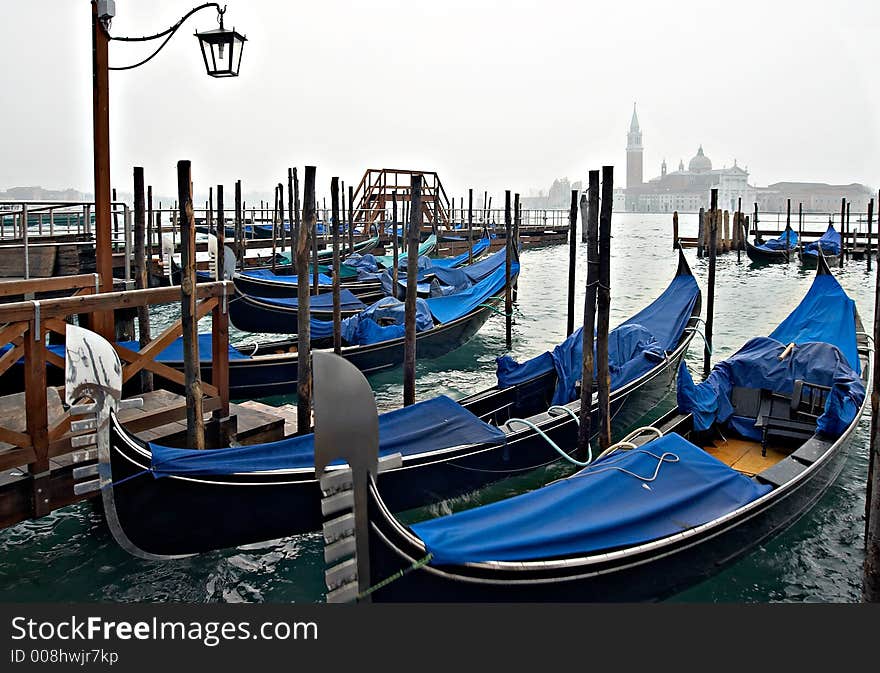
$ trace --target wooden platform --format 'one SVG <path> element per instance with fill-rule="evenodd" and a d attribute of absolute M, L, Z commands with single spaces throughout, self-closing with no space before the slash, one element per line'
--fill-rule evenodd
<path fill-rule="evenodd" d="M 139 395 L 144 401 L 143 408 L 121 411 L 119 418 L 130 431 L 142 440 L 174 447 L 184 446 L 186 439 L 186 402 L 184 397 L 164 390 Z M 34 485 L 26 467 L 33 459 L 33 450 L 22 449 L 0 442 L 0 529 L 14 525 L 30 517 L 33 510 Z M 295 430 L 296 408 L 290 405 L 278 409 L 259 403 L 233 404 L 230 408 L 231 425 L 237 426 L 233 443 L 244 445 L 276 441 Z M 73 452 L 56 456 L 50 459 L 50 470 L 46 480 L 46 509 L 45 513 L 96 495 L 81 497 L 73 494 L 72 468 L 90 463 L 74 462 Z M 3 416 L 5 426 L 12 430 L 25 430 L 24 393 L 0 397 L 0 412 Z M 54 387 L 46 390 L 50 425 L 63 415 L 60 395 Z M 210 405 L 206 403 L 206 419 L 210 418 Z M 210 432 L 206 432 L 206 438 L 210 444 Z"/>
<path fill-rule="evenodd" d="M 753 476 L 774 465 L 787 456 L 790 452 L 776 447 L 768 446 L 766 456 L 762 456 L 761 444 L 757 442 L 735 438 L 724 440 L 718 439 L 711 445 L 703 447 L 709 454 L 736 470 L 748 476 Z"/>

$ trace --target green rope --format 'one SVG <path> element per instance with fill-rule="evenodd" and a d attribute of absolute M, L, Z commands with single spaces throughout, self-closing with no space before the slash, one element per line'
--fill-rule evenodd
<path fill-rule="evenodd" d="M 482 307 L 490 309 L 490 310 L 499 315 L 505 316 L 506 318 L 506 314 L 505 312 L 498 309 L 494 306 L 489 304 L 479 304 L 478 307 Z"/>
<path fill-rule="evenodd" d="M 413 563 L 408 567 L 402 569 L 373 586 L 358 594 L 357 600 L 364 598 L 381 589 L 409 573 L 426 565 L 433 559 L 433 553 L 428 553 L 425 557 Z"/>

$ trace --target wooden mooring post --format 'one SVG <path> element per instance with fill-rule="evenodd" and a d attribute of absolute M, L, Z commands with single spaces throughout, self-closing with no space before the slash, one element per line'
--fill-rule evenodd
<path fill-rule="evenodd" d="M 276 252 L 279 221 L 279 190 L 277 184 L 274 190 L 274 205 L 272 217 L 272 248 L 271 267 L 274 274 L 276 266 L 277 257 Z"/>
<path fill-rule="evenodd" d="M 415 404 L 415 376 L 417 339 L 416 332 L 417 267 L 418 263 L 418 252 L 422 222 L 422 177 L 419 173 L 411 176 L 410 211 L 411 218 L 409 223 L 407 241 L 407 283 L 405 301 L 404 377 L 404 406 Z"/>
<path fill-rule="evenodd" d="M 513 233 L 513 249 L 512 253 L 515 260 L 519 261 L 521 243 L 520 236 L 520 232 L 522 213 L 520 199 L 520 194 L 514 193 L 514 210 Z M 513 303 L 516 303 L 518 298 L 518 282 L 519 274 L 513 279 L 512 298 Z"/>
<path fill-rule="evenodd" d="M 755 240 L 755 244 L 757 244 L 758 229 L 759 221 L 759 211 L 758 204 L 756 201 L 754 204 L 754 211 L 752 225 L 752 230 L 754 234 Z"/>
<path fill-rule="evenodd" d="M 215 280 L 220 281 L 224 280 L 225 239 L 225 218 L 224 189 L 223 185 L 217 185 L 217 215 L 216 226 L 217 252 Z"/>
<path fill-rule="evenodd" d="M 339 233 L 340 223 L 339 178 L 334 176 L 331 180 L 331 199 L 332 215 L 331 219 L 332 233 L 332 259 L 333 279 L 332 290 L 333 312 L 333 344 L 334 352 L 338 355 L 341 351 L 341 312 L 340 289 L 340 246 Z"/>
<path fill-rule="evenodd" d="M 597 384 L 599 415 L 599 447 L 602 452 L 611 446 L 610 382 L 610 376 L 608 359 L 609 343 L 610 302 L 611 298 L 610 285 L 610 249 L 613 196 L 613 166 L 602 166 L 602 199 L 600 207 L 599 238 L 599 268 L 597 294 Z"/>
<path fill-rule="evenodd" d="M 315 217 L 311 224 L 311 229 L 310 233 L 311 239 L 312 271 L 312 276 L 313 294 L 319 294 L 319 277 L 317 239 L 317 203 L 316 201 L 315 210 Z M 308 267 L 305 272 L 308 276 Z M 305 225 L 305 219 L 303 223 Z"/>
<path fill-rule="evenodd" d="M 348 241 L 349 255 L 354 254 L 354 195 L 353 186 L 349 184 L 348 191 Z"/>
<path fill-rule="evenodd" d="M 708 292 L 705 327 L 705 341 L 703 371 L 704 378 L 708 377 L 711 371 L 712 340 L 714 307 L 714 300 L 716 265 L 716 258 L 714 241 L 717 239 L 718 219 L 717 203 L 718 189 L 714 187 L 711 191 L 711 204 L 709 228 L 710 236 L 710 244 L 708 278 Z"/>
<path fill-rule="evenodd" d="M 195 266 L 196 262 L 194 213 L 192 199 L 191 161 L 182 160 L 177 163 L 178 187 L 178 195 L 181 241 L 181 308 L 183 332 L 184 368 L 187 411 L 187 444 L 188 448 L 205 449 L 204 416 L 203 412 L 201 378 L 196 309 L 196 279 Z"/>
<path fill-rule="evenodd" d="M 845 227 L 846 205 L 846 199 L 842 197 L 841 202 L 840 224 L 841 246 L 841 253 L 840 251 L 838 266 L 842 268 L 844 266 L 844 262 L 846 255 L 846 232 Z"/>
<path fill-rule="evenodd" d="M 569 217 L 569 257 L 568 280 L 567 309 L 567 319 L 566 336 L 571 335 L 574 330 L 574 315 L 577 243 L 577 211 L 578 207 L 577 190 L 571 190 Z"/>
<path fill-rule="evenodd" d="M 672 219 L 673 233 L 673 244 L 672 246 L 674 251 L 678 247 L 679 235 L 679 221 L 678 212 L 674 210 Z"/>
<path fill-rule="evenodd" d="M 880 341 L 880 263 L 878 267 L 875 284 L 874 319 L 873 334 L 875 349 L 873 355 L 869 459 L 866 495 L 865 556 L 862 594 L 864 602 L 880 602 L 880 354 L 875 345 Z"/>
<path fill-rule="evenodd" d="M 698 258 L 703 258 L 704 254 L 705 226 L 705 213 L 704 208 L 700 207 L 698 215 L 698 223 L 697 246 L 697 254 Z"/>
<path fill-rule="evenodd" d="M 848 253 L 848 261 L 854 258 L 853 257 L 855 240 L 851 227 L 850 213 L 851 211 L 851 202 L 847 202 L 846 207 L 846 233 L 844 240 Z"/>
<path fill-rule="evenodd" d="M 397 190 L 393 192 L 392 210 L 393 226 L 392 236 L 393 258 L 393 269 L 392 273 L 393 289 L 393 296 L 397 299 L 399 292 L 399 243 L 397 230 L 398 224 Z"/>
<path fill-rule="evenodd" d="M 506 189 L 505 194 L 505 293 L 505 343 L 508 350 L 512 349 L 512 293 L 511 289 L 512 259 L 511 235 L 512 229 L 511 196 L 511 191 Z"/>
<path fill-rule="evenodd" d="M 316 167 L 312 166 L 305 166 L 302 220 L 298 225 L 299 232 L 296 250 L 297 294 L 297 316 L 306 316 L 305 320 L 298 320 L 298 360 L 297 405 L 297 434 L 308 434 L 311 429 L 312 377 L 310 343 L 310 293 L 308 268 L 309 264 L 310 241 L 317 217 L 316 211 L 315 190 Z M 294 199 L 299 201 L 297 174 L 294 168 Z"/>
<path fill-rule="evenodd" d="M 149 283 L 150 274 L 152 270 L 153 256 L 153 238 L 154 232 L 153 228 L 154 224 L 152 186 L 147 186 L 147 207 L 146 232 L 146 252 L 148 280 Z M 158 248 L 161 248 L 161 242 L 159 242 Z"/>
<path fill-rule="evenodd" d="M 725 210 L 723 213 L 723 236 L 722 251 L 727 254 L 732 249 L 731 245 L 730 228 L 730 216 L 729 211 Z"/>
<path fill-rule="evenodd" d="M 468 194 L 468 265 L 473 264 L 473 189 L 469 187 Z"/>
<path fill-rule="evenodd" d="M 134 231 L 135 253 L 135 289 L 147 289 L 149 285 L 149 271 L 147 267 L 146 252 L 146 212 L 144 198 L 144 172 L 142 167 L 134 167 L 133 173 L 134 191 Z M 139 345 L 142 349 L 151 341 L 149 307 L 145 305 L 137 307 Z M 141 388 L 143 392 L 153 391 L 153 374 L 147 370 L 142 370 L 140 374 Z"/>
<path fill-rule="evenodd" d="M 594 334 L 596 322 L 597 295 L 599 275 L 599 170 L 590 170 L 588 177 L 588 192 L 587 221 L 584 226 L 587 236 L 587 271 L 582 340 L 583 366 L 582 370 L 581 403 L 579 415 L 578 442 L 578 455 L 582 461 L 588 454 L 588 447 L 592 431 L 591 419 L 594 373 Z"/>
<path fill-rule="evenodd" d="M 234 225 L 235 237 L 235 247 L 237 263 L 240 269 L 244 270 L 244 263 L 246 247 L 246 238 L 244 232 L 241 186 L 241 180 L 235 181 L 235 191 L 234 195 L 235 203 L 235 221 Z"/>
<path fill-rule="evenodd" d="M 867 242 L 866 246 L 867 266 L 869 273 L 872 269 L 872 229 L 873 219 L 874 199 L 872 198 L 868 202 L 867 219 Z"/>

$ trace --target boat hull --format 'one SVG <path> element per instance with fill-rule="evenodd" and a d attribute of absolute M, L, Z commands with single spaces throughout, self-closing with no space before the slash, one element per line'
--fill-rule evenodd
<path fill-rule="evenodd" d="M 406 575 L 371 594 L 371 600 L 383 602 L 625 602 L 662 600 L 713 576 L 788 528 L 812 508 L 839 476 L 847 457 L 847 450 L 858 422 L 858 417 L 844 435 L 831 445 L 821 460 L 812 466 L 807 477 L 786 485 L 726 520 L 700 527 L 697 534 L 673 536 L 657 543 L 618 553 L 598 554 L 588 559 L 569 559 L 555 563 L 549 561 L 542 567 L 538 564 L 476 564 L 452 567 L 425 567 Z M 370 501 L 370 561 L 371 585 L 426 557 L 426 550 L 396 522 L 373 491 Z"/>
<path fill-rule="evenodd" d="M 746 240 L 746 248 L 747 254 L 750 260 L 758 264 L 783 263 L 789 261 L 791 251 L 782 250 L 776 251 L 765 250 L 755 246 L 750 241 Z"/>
<path fill-rule="evenodd" d="M 173 556 L 241 545 L 314 530 L 321 527 L 320 492 L 312 470 L 294 472 L 284 475 L 245 474 L 236 476 L 183 478 L 175 476 L 156 479 L 143 472 L 149 467 L 149 450 L 117 427 L 111 429 L 111 459 L 117 519 L 129 540 L 140 549 L 154 556 Z M 498 480 L 561 461 L 560 455 L 535 433 L 528 429 L 510 434 L 506 445 L 472 445 L 424 456 L 407 456 L 403 468 L 383 473 L 381 490 L 390 510 L 398 512 L 459 496 Z M 613 430 L 621 434 L 627 430 L 625 418 L 641 418 L 673 392 L 678 365 L 692 336 L 688 334 L 672 357 L 641 378 L 612 393 Z M 487 420 L 493 409 L 506 408 L 509 415 L 529 411 L 510 402 L 516 398 L 515 390 L 503 390 L 494 395 L 480 395 L 463 401 L 463 406 Z M 570 416 L 547 417 L 541 428 L 558 443 L 572 445 L 578 429 Z M 598 405 L 594 402 L 592 410 L 594 427 L 598 427 Z M 530 400 L 529 407 L 540 403 Z"/>

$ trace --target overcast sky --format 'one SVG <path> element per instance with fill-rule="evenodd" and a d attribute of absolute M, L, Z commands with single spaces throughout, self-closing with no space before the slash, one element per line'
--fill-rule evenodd
<path fill-rule="evenodd" d="M 207 78 L 193 31 L 216 27 L 216 13 L 208 8 L 193 16 L 156 59 L 136 70 L 111 74 L 111 152 L 113 185 L 130 192 L 132 165 L 144 165 L 148 182 L 160 193 L 176 192 L 175 162 L 191 158 L 196 187 L 242 179 L 246 191 L 267 191 L 285 176 L 286 166 L 316 164 L 320 185 L 334 175 L 356 182 L 368 166 L 438 170 L 448 191 L 547 188 L 554 177 L 584 178 L 588 169 L 613 163 L 619 187 L 625 180 L 625 137 L 635 100 L 644 133 L 646 179 L 658 174 L 664 156 L 672 169 L 692 156 L 701 142 L 716 168 L 737 161 L 750 169 L 752 184 L 802 180 L 880 185 L 880 4 L 874 0 L 829 2 L 591 1 L 383 0 L 229 0 L 226 21 L 248 35 L 239 79 Z M 88 0 L 3 0 L 0 33 L 2 47 L 0 189 L 26 184 L 92 191 L 91 64 L 90 4 Z M 196 3 L 183 0 L 118 0 L 112 35 L 141 35 L 165 29 Z M 145 56 L 143 47 L 117 42 L 110 45 L 110 65 L 125 65 Z"/>

